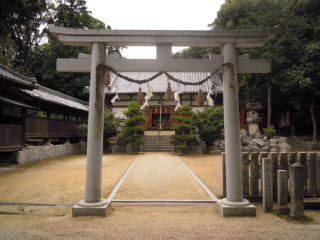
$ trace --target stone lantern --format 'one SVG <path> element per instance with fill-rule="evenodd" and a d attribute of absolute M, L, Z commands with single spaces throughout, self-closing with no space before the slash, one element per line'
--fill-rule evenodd
<path fill-rule="evenodd" d="M 248 131 L 249 135 L 254 136 L 255 134 L 260 132 L 259 129 L 259 123 L 261 119 L 262 118 L 258 116 L 258 110 L 261 110 L 262 108 L 261 104 L 259 103 L 249 103 L 246 105 L 247 113 L 247 118 L 246 120 L 248 124 Z"/>

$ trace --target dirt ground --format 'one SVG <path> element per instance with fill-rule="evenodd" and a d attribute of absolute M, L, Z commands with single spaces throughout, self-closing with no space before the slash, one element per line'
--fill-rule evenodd
<path fill-rule="evenodd" d="M 167 199 L 171 200 L 175 199 L 184 200 L 194 199 L 201 200 L 209 200 L 210 198 L 191 175 L 178 158 L 174 154 L 166 153 L 142 153 L 136 161 L 135 165 L 127 177 L 116 196 L 116 199 Z"/>
<path fill-rule="evenodd" d="M 267 240 L 274 239 L 288 240 L 295 239 L 299 239 L 318 240 L 320 235 L 320 224 L 308 223 L 291 222 L 278 217 L 274 214 L 270 214 L 263 213 L 260 206 L 258 206 L 257 217 L 241 217 L 223 218 L 219 215 L 214 207 L 121 207 L 113 207 L 112 212 L 106 217 L 86 217 L 72 218 L 70 214 L 62 217 L 56 217 L 44 215 L 31 215 L 13 216 L 7 215 L 0 223 L 0 239 L 22 239 L 26 240 L 55 239 L 97 239 L 120 240 L 134 239 L 138 240 L 145 239 L 160 239 L 185 240 L 192 239 L 197 240 L 218 239 L 263 239 Z M 15 223 L 9 225 L 8 222 Z"/>
<path fill-rule="evenodd" d="M 111 212 L 105 217 L 71 217 L 71 207 L 44 207 L 0 206 L 0 233 L 0 239 L 23 239 L 27 240 L 48 239 L 137 239 L 196 239 L 295 239 L 319 239 L 320 233 L 320 211 L 305 211 L 306 215 L 318 219 L 319 224 L 311 220 L 305 221 L 293 221 L 285 217 L 279 217 L 273 213 L 263 213 L 261 205 L 257 204 L 257 217 L 236 217 L 224 218 L 219 215 L 215 207 L 175 207 L 164 206 L 160 207 L 144 206 L 113 206 Z M 0 175 L 0 201 L 51 203 L 59 203 L 76 202 L 83 198 L 85 156 L 72 156 L 61 159 L 56 159 L 25 165 L 24 169 Z M 169 158 L 157 162 L 157 153 L 146 158 L 142 155 L 140 167 L 127 176 L 128 184 L 133 181 L 137 184 L 142 184 L 134 176 L 141 175 L 142 182 L 150 182 L 150 186 L 166 189 L 169 183 L 180 182 L 174 176 L 183 178 L 185 182 L 192 186 L 193 182 L 184 174 L 178 163 L 164 164 Z M 136 155 L 105 155 L 103 162 L 103 195 L 105 198 L 119 180 Z M 206 156 L 187 156 L 183 158 L 192 169 L 210 188 L 214 189 L 214 183 L 210 180 L 216 168 L 210 165 L 210 161 L 217 161 L 215 166 L 219 168 L 217 159 L 212 155 Z M 5 214 L 1 211 L 15 211 L 21 214 Z M 173 168 L 176 164 L 180 170 Z M 161 178 L 169 178 L 169 182 Z"/>
<path fill-rule="evenodd" d="M 0 202 L 20 202 L 43 203 L 75 203 L 84 198 L 85 171 L 86 155 L 77 155 L 61 158 L 57 158 L 39 162 L 19 166 L 20 170 L 3 174 L 0 175 Z M 129 155 L 120 154 L 116 155 L 104 155 L 103 160 L 102 195 L 106 198 L 129 166 L 136 155 Z M 40 208 L 30 207 L 24 207 L 24 211 L 36 211 Z M 0 210 L 11 210 L 17 207 L 0 206 Z M 0 219 L 4 216 L 0 215 Z"/>
<path fill-rule="evenodd" d="M 214 194 L 218 197 L 222 195 L 222 186 L 221 182 L 222 176 L 222 155 L 219 153 L 213 153 L 215 154 L 203 155 L 190 155 L 180 156 L 185 162 L 192 170 L 207 186 Z"/>

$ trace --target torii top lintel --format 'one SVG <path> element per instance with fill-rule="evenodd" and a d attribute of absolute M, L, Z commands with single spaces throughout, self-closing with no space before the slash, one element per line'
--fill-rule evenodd
<path fill-rule="evenodd" d="M 162 43 L 170 44 L 174 46 L 213 47 L 222 47 L 224 43 L 231 42 L 238 48 L 261 47 L 275 34 L 277 28 L 272 28 L 257 30 L 225 30 L 203 31 L 168 30 L 121 30 L 99 29 L 79 29 L 50 26 L 49 31 L 57 36 L 60 41 L 67 45 L 80 46 L 87 46 L 94 42 L 102 42 L 112 46 L 153 46 Z"/>

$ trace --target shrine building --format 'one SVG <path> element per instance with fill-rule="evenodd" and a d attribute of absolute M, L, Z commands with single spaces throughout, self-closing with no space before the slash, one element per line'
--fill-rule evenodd
<path fill-rule="evenodd" d="M 146 130 L 171 130 L 175 123 L 173 119 L 179 104 L 191 105 L 193 111 L 201 110 L 206 106 L 214 104 L 222 105 L 222 83 L 220 74 L 212 74 L 207 81 L 200 85 L 187 85 L 179 83 L 175 81 L 169 80 L 165 74 L 158 76 L 148 83 L 139 84 L 127 80 L 118 75 L 112 74 L 111 77 L 110 85 L 105 88 L 106 105 L 115 113 L 116 117 L 125 118 L 124 112 L 127 108 L 129 101 L 137 101 L 143 110 L 147 121 L 145 125 Z M 184 82 L 192 82 L 197 83 L 211 75 L 210 73 L 200 72 L 173 72 L 169 75 Z M 156 74 L 155 72 L 128 72 L 120 74 L 137 81 L 150 78 Z M 152 94 L 149 101 L 146 102 L 145 98 L 148 94 Z M 178 99 L 173 96 L 179 92 Z M 206 99 L 210 96 L 211 100 Z"/>

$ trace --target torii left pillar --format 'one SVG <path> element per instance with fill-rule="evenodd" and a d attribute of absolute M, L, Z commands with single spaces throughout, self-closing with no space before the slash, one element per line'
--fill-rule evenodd
<path fill-rule="evenodd" d="M 73 217 L 78 216 L 106 216 L 106 209 L 109 204 L 106 199 L 101 198 L 101 186 L 102 164 L 103 145 L 104 103 L 104 83 L 102 78 L 96 77 L 102 75 L 97 73 L 97 65 L 105 63 L 106 47 L 104 43 L 92 43 L 92 50 L 90 84 L 89 111 L 88 133 L 87 154 L 86 181 L 85 190 L 85 198 L 79 202 L 76 206 L 73 207 L 72 212 Z"/>

